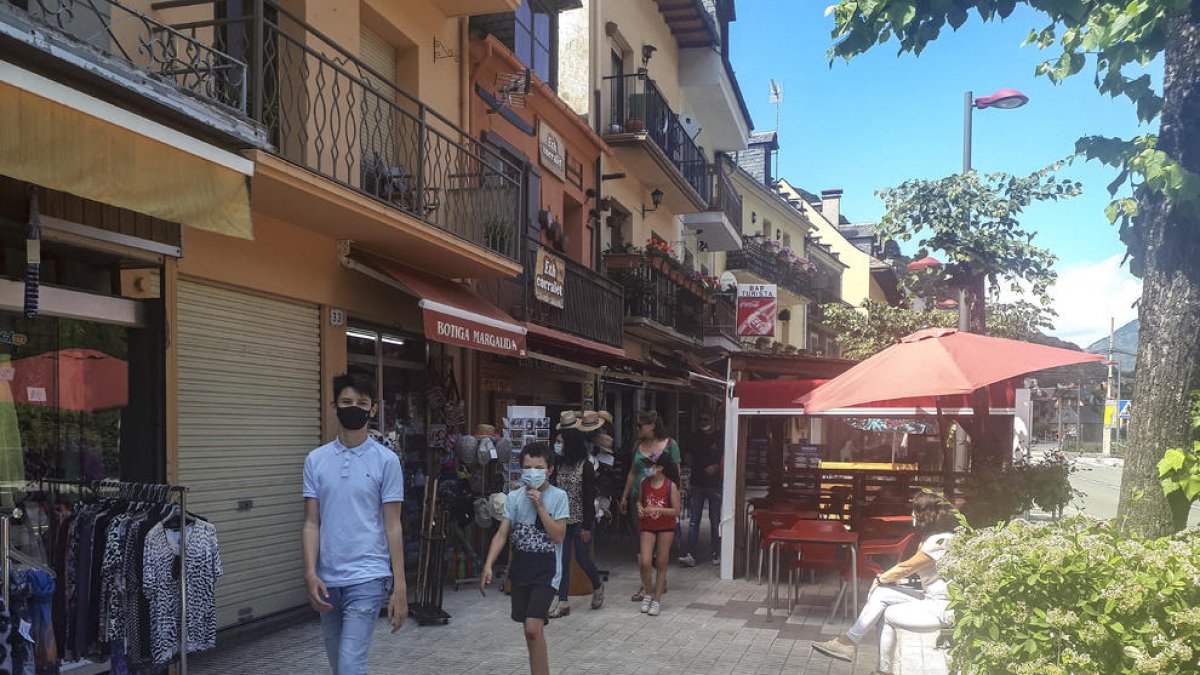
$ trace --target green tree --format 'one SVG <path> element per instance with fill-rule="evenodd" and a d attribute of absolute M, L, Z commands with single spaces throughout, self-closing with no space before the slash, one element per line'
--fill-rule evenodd
<path fill-rule="evenodd" d="M 843 357 L 855 360 L 866 359 L 895 343 L 901 338 L 915 331 L 932 327 L 953 328 L 957 323 L 957 311 L 936 308 L 914 309 L 868 300 L 858 309 L 839 303 L 831 303 L 820 306 L 823 313 L 822 323 L 838 335 L 837 341 Z M 1042 330 L 1051 328 L 1052 310 L 1025 300 L 1010 303 L 990 302 L 987 307 L 989 335 L 1021 340 L 1038 339 Z"/>
<path fill-rule="evenodd" d="M 1147 536 L 1166 535 L 1186 525 L 1187 508 L 1183 500 L 1167 498 L 1160 489 L 1157 465 L 1166 449 L 1190 444 L 1189 395 L 1200 359 L 1200 168 L 1200 0 L 843 0 L 832 9 L 835 20 L 830 56 L 848 59 L 896 39 L 902 52 L 919 54 L 947 28 L 959 29 L 974 12 L 985 21 L 1008 19 L 1019 3 L 1039 12 L 1046 22 L 1030 32 L 1030 42 L 1053 53 L 1036 71 L 1056 82 L 1081 73 L 1090 62 L 1098 92 L 1130 100 L 1140 122 L 1159 121 L 1159 133 L 1127 140 L 1089 136 L 1078 140 L 1077 149 L 1083 156 L 1120 168 L 1120 175 L 1108 188 L 1115 197 L 1128 185 L 1134 196 L 1113 200 L 1106 212 L 1127 245 L 1132 270 L 1143 277 L 1138 358 L 1137 418 L 1132 424 L 1121 493 L 1120 512 L 1129 530 Z M 1164 67 L 1161 96 L 1154 91 L 1146 67 L 1162 56 Z"/>
<path fill-rule="evenodd" d="M 1055 177 L 1056 164 L 1024 177 L 1017 177 L 1001 173 L 981 175 L 973 171 L 936 180 L 912 180 L 877 193 L 885 202 L 886 212 L 881 221 L 881 235 L 886 239 L 909 241 L 917 237 L 921 249 L 937 251 L 946 257 L 944 270 L 951 285 L 964 289 L 971 332 L 985 333 L 987 321 L 985 302 L 989 287 L 995 289 L 1003 282 L 1020 294 L 1025 284 L 1044 305 L 1049 303 L 1048 290 L 1057 277 L 1052 267 L 1056 257 L 1047 250 L 1033 244 L 1035 233 L 1022 228 L 1017 218 L 1033 201 L 1049 201 L 1073 197 L 1080 193 L 1081 184 Z"/>

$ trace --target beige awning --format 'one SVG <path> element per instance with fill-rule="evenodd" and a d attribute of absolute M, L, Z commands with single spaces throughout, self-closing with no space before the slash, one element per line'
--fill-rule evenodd
<path fill-rule="evenodd" d="M 0 61 L 0 174 L 188 226 L 238 238 L 252 239 L 248 179 L 254 170 L 252 161 L 6 62 Z"/>

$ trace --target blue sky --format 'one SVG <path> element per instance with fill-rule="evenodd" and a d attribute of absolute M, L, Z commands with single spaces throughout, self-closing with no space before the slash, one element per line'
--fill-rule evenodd
<path fill-rule="evenodd" d="M 780 175 L 811 191 L 837 187 L 844 189 L 843 213 L 855 221 L 878 221 L 884 209 L 875 192 L 913 178 L 938 178 L 961 170 L 963 93 L 970 89 L 979 97 L 1010 86 L 1030 96 L 1030 104 L 1016 110 L 975 111 L 973 165 L 982 172 L 1027 173 L 1072 154 L 1076 138 L 1092 133 L 1126 137 L 1141 133 L 1130 103 L 1097 94 L 1088 70 L 1058 86 L 1034 74 L 1035 66 L 1047 57 L 1034 46 L 1020 47 L 1031 28 L 1044 26 L 1040 15 L 1021 9 L 1006 22 L 984 24 L 975 17 L 956 33 L 947 31 L 920 56 L 897 56 L 895 43 L 878 47 L 848 63 L 839 60 L 830 68 L 825 53 L 831 43 L 832 18 L 823 15 L 827 0 L 742 0 L 737 4 L 738 19 L 732 26 L 732 61 L 758 131 L 775 126 L 775 108 L 767 100 L 768 78 L 779 80 L 785 93 L 780 125 Z M 1085 194 L 1070 201 L 1032 206 L 1021 222 L 1039 233 L 1036 242 L 1058 254 L 1060 281 L 1053 293 L 1059 317 L 1056 334 L 1083 343 L 1107 333 L 1109 315 L 1116 315 L 1118 325 L 1137 316 L 1129 306 L 1140 292 L 1140 284 L 1118 264 L 1125 249 L 1102 213 L 1109 200 L 1106 188 L 1116 172 L 1098 164 L 1078 161 L 1061 174 L 1083 182 Z M 1157 80 L 1161 66 L 1151 72 Z"/>

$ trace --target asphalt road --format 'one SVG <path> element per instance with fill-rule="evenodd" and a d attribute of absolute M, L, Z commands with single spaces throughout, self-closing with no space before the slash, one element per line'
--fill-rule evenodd
<path fill-rule="evenodd" d="M 1072 475 L 1072 483 L 1075 488 L 1083 492 L 1084 496 L 1073 504 L 1074 509 L 1103 519 L 1116 518 L 1119 497 L 1122 467 L 1106 465 L 1104 460 L 1080 458 L 1077 464 L 1078 472 Z M 1189 521 L 1190 526 L 1200 524 L 1200 505 L 1193 505 Z"/>

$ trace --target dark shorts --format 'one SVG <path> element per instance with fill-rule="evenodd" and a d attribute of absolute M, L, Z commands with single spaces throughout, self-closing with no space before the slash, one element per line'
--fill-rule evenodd
<path fill-rule="evenodd" d="M 528 619 L 542 619 L 545 624 L 549 623 L 549 610 L 553 600 L 557 593 L 555 589 L 548 584 L 518 584 L 514 583 L 511 587 L 511 601 L 512 605 L 511 616 L 512 620 L 519 623 L 523 623 Z"/>

